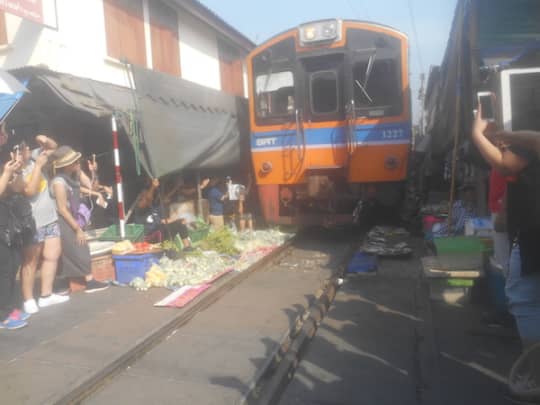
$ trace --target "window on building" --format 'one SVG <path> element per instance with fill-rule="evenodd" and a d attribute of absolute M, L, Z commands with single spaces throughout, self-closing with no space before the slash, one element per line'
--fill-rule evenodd
<path fill-rule="evenodd" d="M 180 66 L 179 41 L 178 32 L 178 18 L 177 11 L 160 1 L 153 0 L 148 2 L 149 8 L 151 36 L 152 58 L 153 69 L 162 72 L 177 76 L 181 75 Z"/>
<path fill-rule="evenodd" d="M 108 56 L 121 60 L 126 59 L 131 63 L 146 66 L 146 55 L 143 11 L 142 0 L 104 0 L 104 9 L 107 49 Z"/>
<path fill-rule="evenodd" d="M 0 11 L 0 45 L 7 45 L 8 43 L 7 33 L 6 24 L 5 13 L 2 11 Z"/>
<path fill-rule="evenodd" d="M 243 59 L 238 51 L 231 46 L 220 41 L 218 45 L 220 65 L 221 89 L 227 93 L 239 96 L 244 96 L 243 71 Z"/>

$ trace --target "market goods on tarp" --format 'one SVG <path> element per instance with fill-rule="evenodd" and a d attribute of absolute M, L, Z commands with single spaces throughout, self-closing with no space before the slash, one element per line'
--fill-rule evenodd
<path fill-rule="evenodd" d="M 195 285 L 202 284 L 218 274 L 229 268 L 233 268 L 235 263 L 233 258 L 214 252 L 204 252 L 199 256 L 186 256 L 177 260 L 172 260 L 164 256 L 156 266 L 165 275 L 166 280 L 163 286 L 170 288 L 176 288 L 188 285 Z"/>
<path fill-rule="evenodd" d="M 132 243 L 128 240 L 124 240 L 114 244 L 112 248 L 112 253 L 115 255 L 119 255 L 129 253 L 136 249 L 135 248 Z"/>
<path fill-rule="evenodd" d="M 280 230 L 273 229 L 263 231 L 235 233 L 229 230 L 212 232 L 210 242 L 198 244 L 199 248 L 195 251 L 184 254 L 177 259 L 172 259 L 165 256 L 152 266 L 146 274 L 144 279 L 139 277 L 135 278 L 129 285 L 138 290 L 143 291 L 151 287 L 163 287 L 175 289 L 185 286 L 192 286 L 210 282 L 231 270 L 243 271 L 295 235 L 278 231 Z M 161 244 L 162 249 L 172 247 L 174 242 L 168 241 Z M 221 251 L 212 250 L 208 251 L 200 250 L 201 248 L 211 246 Z M 220 251 L 235 252 L 235 256 L 221 253 Z M 217 240 L 221 235 L 226 240 Z"/>
<path fill-rule="evenodd" d="M 129 284 L 130 286 L 134 288 L 138 291 L 145 291 L 149 288 L 144 279 L 140 277 L 135 277 Z"/>
<path fill-rule="evenodd" d="M 205 239 L 201 241 L 199 245 L 203 250 L 214 251 L 224 254 L 235 255 L 240 252 L 235 248 L 235 236 L 231 230 L 227 227 L 223 227 L 210 233 Z"/>
<path fill-rule="evenodd" d="M 409 234 L 405 229 L 386 226 L 377 226 L 368 232 L 366 239 L 361 247 L 361 250 L 366 253 L 382 256 L 395 256 L 408 255 L 412 253 L 412 249 L 408 245 L 407 241 Z"/>
<path fill-rule="evenodd" d="M 145 282 L 148 287 L 166 287 L 167 278 L 164 272 L 155 263 L 146 274 L 145 277 Z"/>
<path fill-rule="evenodd" d="M 265 230 L 250 232 L 239 233 L 236 241 L 234 245 L 236 249 L 242 252 L 250 252 L 258 249 L 281 245 L 294 236 L 294 234 L 281 232 L 277 229 L 271 229 L 269 230 Z"/>

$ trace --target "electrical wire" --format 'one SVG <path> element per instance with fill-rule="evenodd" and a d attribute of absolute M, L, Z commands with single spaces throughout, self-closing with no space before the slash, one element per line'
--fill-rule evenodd
<path fill-rule="evenodd" d="M 414 39 L 416 44 L 417 52 L 417 56 L 420 70 L 423 75 L 425 72 L 422 55 L 418 38 L 418 34 L 417 31 L 415 18 L 413 8 L 412 0 L 408 0 L 407 2 L 413 31 Z"/>

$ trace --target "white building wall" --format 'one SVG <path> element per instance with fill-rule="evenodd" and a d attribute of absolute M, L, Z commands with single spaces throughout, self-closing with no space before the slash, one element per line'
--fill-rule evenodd
<path fill-rule="evenodd" d="M 5 69 L 11 69 L 26 66 L 45 65 L 52 70 L 125 86 L 128 85 L 125 69 L 120 64 L 112 63 L 107 59 L 103 4 L 101 0 L 57 0 L 57 14 L 58 26 L 57 30 L 40 25 L 6 13 L 6 22 L 9 45 L 0 54 L 0 66 Z"/>
<path fill-rule="evenodd" d="M 179 13 L 179 34 L 180 50 L 181 72 L 182 78 L 195 82 L 202 85 L 220 90 L 221 86 L 219 59 L 217 38 L 214 31 L 193 18 L 187 14 Z"/>
<path fill-rule="evenodd" d="M 0 68 L 11 69 L 27 66 L 45 65 L 52 70 L 124 86 L 129 86 L 124 66 L 107 56 L 103 0 L 56 0 L 58 29 L 49 28 L 6 13 L 6 22 L 9 46 L 0 47 Z M 179 41 L 182 78 L 216 89 L 221 90 L 217 35 L 215 31 L 189 15 L 179 11 Z M 146 42 L 150 40 L 147 33 Z M 50 14 L 51 10 L 47 10 L 46 14 Z M 149 42 L 146 49 L 150 49 Z"/>

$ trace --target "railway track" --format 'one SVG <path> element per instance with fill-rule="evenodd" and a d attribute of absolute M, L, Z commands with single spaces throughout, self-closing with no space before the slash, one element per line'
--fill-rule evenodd
<path fill-rule="evenodd" d="M 293 306 L 296 312 L 288 321 L 282 330 L 273 350 L 266 354 L 265 358 L 252 376 L 246 381 L 238 402 L 252 404 L 268 404 L 275 403 L 298 361 L 332 301 L 336 291 L 337 280 L 341 275 L 346 261 L 350 254 L 354 236 L 333 233 L 321 230 L 303 232 L 269 255 L 242 273 L 237 273 L 220 281 L 185 311 L 162 327 L 147 335 L 135 345 L 113 359 L 106 366 L 75 386 L 68 392 L 51 402 L 55 404 L 75 404 L 79 403 L 92 404 L 106 403 L 111 399 L 103 400 L 103 392 L 114 391 L 118 380 L 122 379 L 127 370 L 136 369 L 140 361 L 151 356 L 175 335 L 180 335 L 194 317 L 201 314 L 212 317 L 212 312 L 232 290 L 250 289 L 250 284 L 257 284 L 256 278 L 265 279 L 270 276 L 273 283 L 283 283 L 276 286 L 276 292 L 299 289 L 299 276 L 303 271 L 314 279 L 308 300 L 304 303 L 296 302 L 291 298 L 283 298 L 283 306 Z M 260 316 L 272 318 L 271 308 L 262 311 Z M 230 312 L 231 323 L 241 315 Z M 113 398 L 119 404 L 128 398 Z M 206 334 L 212 334 L 213 330 L 207 330 Z M 171 391 L 170 396 L 175 398 L 175 393 Z M 307 296 L 307 287 L 302 296 Z"/>

